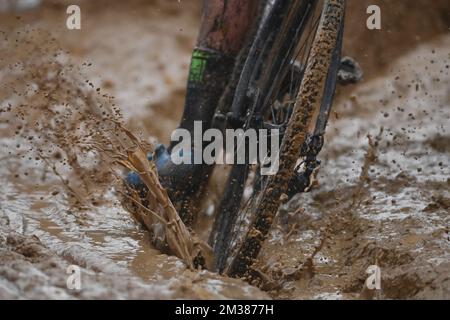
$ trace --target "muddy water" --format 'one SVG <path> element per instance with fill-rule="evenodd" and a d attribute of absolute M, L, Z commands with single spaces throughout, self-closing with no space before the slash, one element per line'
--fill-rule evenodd
<path fill-rule="evenodd" d="M 51 298 L 334 298 L 449 298 L 449 292 L 449 153 L 449 38 L 445 37 L 426 43 L 392 63 L 390 70 L 378 77 L 353 89 L 350 95 L 341 95 L 328 134 L 318 186 L 312 193 L 298 196 L 280 210 L 278 221 L 265 245 L 257 266 L 261 273 L 260 288 L 205 272 L 189 272 L 179 259 L 162 254 L 151 247 L 147 233 L 138 226 L 120 204 L 114 190 L 114 179 L 98 163 L 110 163 L 84 149 L 81 142 L 92 141 L 82 133 L 94 131 L 95 142 L 109 137 L 106 129 L 102 134 L 95 131 L 96 127 L 109 129 L 104 117 L 122 120 L 144 138 L 153 137 L 166 142 L 169 133 L 176 125 L 182 106 L 188 64 L 198 22 L 198 8 L 157 1 L 146 4 L 136 1 L 123 8 L 116 2 L 112 11 L 94 4 L 86 5 L 85 32 L 71 33 L 61 27 L 61 5 L 46 5 L 35 11 L 23 13 L 19 21 L 15 16 L 5 16 L 4 35 L 10 40 L 1 42 L 0 95 L 0 162 L 0 297 Z M 374 263 L 382 268 L 382 292 L 364 291 L 365 269 Z M 83 274 L 82 291 L 74 292 L 66 289 L 66 268 L 72 264 L 80 266 Z M 68 82 L 63 84 L 40 70 L 48 70 L 52 74 L 63 71 Z M 67 155 L 74 148 L 81 167 L 74 168 Z M 50 152 L 46 163 L 36 151 Z M 86 119 L 72 110 L 92 115 Z M 372 135 L 373 145 L 369 147 L 367 133 Z M 57 51 L 58 66 L 51 64 Z M 60 122 L 49 121 L 49 104 L 52 117 Z M 28 41 L 14 44 L 16 38 Z M 37 87 L 42 94 L 32 93 Z"/>
<path fill-rule="evenodd" d="M 450 114 L 449 68 L 450 38 L 444 37 L 420 47 L 394 63 L 388 73 L 359 87 L 349 99 L 343 99 L 337 105 L 335 118 L 329 128 L 321 171 L 318 177 L 320 187 L 309 194 L 299 195 L 280 211 L 278 227 L 274 229 L 260 260 L 261 270 L 283 284 L 274 291 L 285 297 L 327 298 L 365 298 L 374 296 L 364 290 L 365 272 L 370 265 L 378 265 L 382 271 L 382 289 L 376 296 L 383 298 L 449 298 L 450 247 L 449 225 L 450 174 L 448 149 Z M 369 146 L 367 135 L 372 135 L 373 145 Z"/>

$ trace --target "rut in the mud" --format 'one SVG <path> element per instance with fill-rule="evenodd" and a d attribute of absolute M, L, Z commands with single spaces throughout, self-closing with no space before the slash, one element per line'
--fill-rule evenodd
<path fill-rule="evenodd" d="M 280 208 L 259 256 L 252 267 L 257 275 L 254 285 L 203 271 L 190 271 L 177 257 L 163 254 L 150 245 L 149 234 L 131 219 L 129 213 L 122 208 L 115 186 L 118 181 L 111 173 L 115 161 L 98 150 L 110 150 L 110 141 L 116 138 L 114 121 L 121 121 L 130 129 L 144 128 L 138 137 L 156 136 L 160 141 L 167 141 L 168 133 L 175 127 L 181 111 L 188 60 L 196 35 L 198 8 L 192 3 L 180 8 L 178 3 L 133 1 L 111 5 L 117 10 L 98 10 L 99 1 L 86 6 L 86 12 L 96 18 L 87 20 L 86 28 L 91 31 L 78 36 L 68 35 L 58 27 L 61 5 L 44 6 L 36 29 L 35 12 L 26 13 L 18 20 L 15 15 L 2 18 L 0 52 L 0 121 L 1 143 L 0 154 L 2 181 L 0 188 L 0 298 L 284 298 L 345 299 L 368 298 L 449 298 L 449 202 L 450 197 L 448 134 L 449 108 L 449 36 L 424 41 L 449 30 L 439 29 L 445 19 L 445 1 L 436 1 L 436 13 L 428 19 L 420 19 L 422 11 L 409 2 L 389 4 L 397 16 L 405 17 L 401 8 L 409 7 L 410 21 L 417 21 L 417 30 L 411 34 L 394 30 L 405 30 L 409 24 L 398 26 L 389 15 L 390 39 L 400 39 L 398 47 L 382 41 L 383 32 L 369 40 L 366 31 L 351 27 L 346 30 L 346 53 L 361 61 L 370 81 L 340 92 L 327 136 L 317 185 L 310 193 L 299 195 Z M 206 200 L 194 229 L 203 241 L 211 223 L 210 209 L 223 181 L 219 169 L 212 188 L 205 190 Z M 72 264 L 80 265 L 86 278 L 85 287 L 77 294 L 66 289 L 66 268 Z M 382 291 L 375 294 L 364 289 L 367 267 L 377 263 L 382 269 Z M 365 1 L 350 2 L 349 22 Z M 379 139 L 373 138 L 374 149 L 369 148 L 366 135 L 378 136 L 381 126 L 384 130 Z M 364 161 L 373 158 L 369 150 L 376 150 L 376 161 Z M 421 47 L 413 49 L 410 45 L 421 42 Z M 352 39 L 351 29 L 360 35 Z M 22 23 L 32 27 L 24 30 Z"/>

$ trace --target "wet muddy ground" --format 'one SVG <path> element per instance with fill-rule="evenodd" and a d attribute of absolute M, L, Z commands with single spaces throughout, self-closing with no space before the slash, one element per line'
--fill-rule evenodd
<path fill-rule="evenodd" d="M 279 298 L 302 299 L 419 298 L 450 298 L 450 236 L 449 232 L 450 176 L 450 121 L 450 39 L 439 23 L 418 42 L 390 52 L 347 50 L 371 70 L 363 82 L 354 87 L 340 90 L 326 140 L 317 186 L 312 192 L 297 196 L 282 208 L 256 265 L 264 280 L 252 285 L 205 271 L 190 272 L 179 259 L 161 253 L 152 247 L 148 235 L 121 205 L 115 192 L 114 182 L 106 173 L 108 168 L 98 168 L 98 157 L 82 148 L 81 132 L 103 128 L 105 119 L 123 119 L 128 127 L 144 138 L 166 142 L 180 116 L 189 61 L 198 25 L 199 6 L 193 2 L 134 1 L 125 7 L 117 1 L 107 7 L 86 2 L 82 31 L 68 31 L 65 27 L 65 6 L 55 0 L 35 10 L 18 14 L 1 14 L 0 75 L 0 172 L 0 298 Z M 365 290 L 366 270 L 371 264 L 381 267 L 382 291 Z M 73 264 L 82 267 L 82 290 L 72 291 L 66 288 L 67 267 Z M 207 195 L 210 202 L 214 203 L 221 175 L 217 174 Z M 385 58 L 376 73 L 374 58 L 376 54 Z M 74 167 L 73 157 L 81 161 L 80 167 Z M 105 132 L 94 134 L 99 139 L 109 135 Z M 350 32 L 347 43 L 355 43 Z M 80 152 L 70 156 L 71 149 Z M 374 47 L 385 48 L 375 42 Z"/>

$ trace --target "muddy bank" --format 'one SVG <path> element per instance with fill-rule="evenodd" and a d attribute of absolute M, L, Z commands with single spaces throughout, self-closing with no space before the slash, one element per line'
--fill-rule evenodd
<path fill-rule="evenodd" d="M 59 136 L 49 135 L 49 139 L 60 146 L 67 134 L 84 132 L 74 125 L 64 133 L 60 124 L 76 124 L 79 119 L 75 106 L 102 119 L 106 115 L 117 116 L 144 138 L 166 142 L 181 113 L 189 59 L 196 35 L 199 11 L 197 2 L 140 1 L 122 2 L 85 2 L 83 32 L 69 32 L 64 26 L 64 6 L 55 1 L 33 11 L 1 17 L 3 35 L 12 40 L 13 45 L 2 44 L 0 84 L 0 116 L 0 154 L 2 183 L 0 189 L 0 298 L 283 298 L 346 299 L 369 298 L 449 298 L 449 169 L 448 130 L 450 97 L 448 72 L 450 45 L 448 36 L 429 40 L 442 31 L 446 3 L 438 1 L 430 8 L 429 19 L 420 19 L 423 11 L 419 5 L 409 6 L 408 24 L 391 24 L 404 14 L 405 1 L 382 2 L 381 8 L 394 11 L 396 19 L 385 18 L 396 31 L 374 37 L 359 27 L 363 2 L 349 1 L 350 8 L 347 41 L 347 54 L 356 56 L 366 68 L 366 82 L 341 92 L 326 139 L 318 186 L 313 192 L 297 196 L 280 211 L 278 221 L 265 245 L 257 266 L 263 280 L 252 285 L 206 272 L 195 273 L 187 270 L 179 259 L 162 254 L 151 246 L 148 236 L 122 207 L 109 177 L 99 177 L 105 172 L 87 160 L 98 160 L 81 152 L 84 172 L 92 173 L 81 178 L 61 155 L 52 153 L 59 177 L 51 166 L 34 157 L 39 129 L 34 122 L 50 118 L 40 107 L 52 104 L 56 122 L 47 123 Z M 367 267 L 374 264 L 382 268 L 382 292 L 375 293 L 363 291 Z M 74 292 L 66 289 L 67 267 L 72 264 L 80 265 L 83 274 L 82 291 Z M 48 75 L 41 70 L 50 70 L 53 76 L 62 70 L 69 82 L 45 81 Z M 41 30 L 26 44 L 14 43 L 17 37 L 23 39 L 34 28 Z M 83 204 L 71 193 L 96 196 L 82 196 Z M 22 111 L 12 117 L 7 108 Z M 25 117 L 31 108 L 35 110 L 32 117 Z M 367 133 L 372 136 L 372 147 L 368 144 Z M 51 64 L 58 52 L 58 65 Z M 36 100 L 36 83 L 41 94 Z M 89 128 L 95 128 L 96 122 L 89 121 Z M 216 193 L 211 186 L 210 201 Z M 419 21 L 415 30 L 411 29 L 415 20 Z M 380 70 L 376 78 L 371 70 Z"/>
<path fill-rule="evenodd" d="M 0 267 L 0 299 L 7 299 L 217 299 L 244 298 L 267 299 L 268 296 L 238 280 L 230 279 L 224 280 L 216 275 L 206 272 L 187 272 L 181 262 L 178 266 L 177 275 L 173 274 L 165 279 L 161 279 L 143 282 L 141 278 L 137 278 L 122 268 L 111 262 L 105 262 L 99 266 L 99 258 L 81 248 L 66 249 L 58 254 L 44 247 L 37 236 L 26 236 L 13 232 L 8 232 L 2 227 L 0 254 L 1 258 Z M 80 266 L 80 279 L 81 289 L 68 290 L 67 283 L 70 272 L 69 266 L 74 265 Z M 78 257 L 84 257 L 85 265 Z M 92 264 L 86 261 L 91 260 Z M 167 268 L 167 258 L 165 262 Z"/>

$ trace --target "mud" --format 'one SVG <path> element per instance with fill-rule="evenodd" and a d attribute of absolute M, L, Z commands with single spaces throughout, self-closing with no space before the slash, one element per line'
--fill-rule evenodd
<path fill-rule="evenodd" d="M 108 298 L 202 298 L 282 298 L 297 299 L 450 298 L 450 248 L 449 222 L 450 190 L 449 169 L 450 41 L 443 2 L 438 1 L 426 14 L 430 18 L 417 20 L 428 25 L 414 29 L 393 21 L 403 14 L 405 2 L 397 1 L 399 6 L 384 4 L 397 18 L 386 18 L 396 37 L 383 39 L 366 34 L 351 17 L 359 17 L 360 4 L 349 1 L 346 53 L 360 61 L 365 71 L 365 82 L 339 92 L 334 115 L 328 130 L 317 187 L 310 193 L 298 195 L 279 210 L 278 216 L 255 267 L 260 274 L 259 281 L 251 285 L 205 271 L 189 271 L 178 258 L 163 254 L 151 246 L 148 233 L 136 223 L 122 206 L 115 191 L 115 177 L 110 174 L 111 159 L 103 157 L 96 147 L 107 148 L 114 135 L 112 120 L 122 121 L 142 138 L 166 142 L 181 113 L 188 65 L 198 26 L 199 8 L 197 2 L 138 1 L 122 2 L 83 2 L 83 31 L 68 31 L 65 27 L 65 5 L 58 1 L 46 1 L 39 9 L 13 14 L 1 13 L 0 76 L 0 173 L 0 298 Z M 375 292 L 365 289 L 366 269 L 375 264 L 381 267 L 382 291 Z M 82 288 L 79 292 L 66 289 L 67 267 L 74 264 L 82 269 Z M 223 178 L 217 171 L 204 208 L 217 203 L 216 191 Z M 205 226 L 210 225 L 210 217 L 205 210 L 198 222 L 199 235 L 206 239 Z M 419 4 L 409 11 L 411 21 L 421 17 Z M 395 41 L 403 34 L 404 42 Z"/>
<path fill-rule="evenodd" d="M 288 129 L 283 137 L 290 143 L 282 143 L 280 150 L 280 167 L 277 175 L 269 177 L 267 185 L 258 198 L 258 202 L 262 202 L 255 209 L 251 205 L 250 210 L 255 211 L 255 217 L 251 228 L 246 235 L 238 254 L 229 267 L 227 273 L 233 276 L 237 275 L 241 277 L 245 276 L 260 251 L 262 244 L 266 238 L 275 216 L 282 201 L 281 200 L 288 188 L 290 173 L 295 169 L 299 150 L 306 141 L 306 133 L 312 121 L 314 112 L 319 107 L 317 101 L 320 101 L 320 96 L 323 91 L 334 47 L 337 42 L 339 31 L 339 27 L 344 17 L 345 1 L 330 1 L 322 18 L 324 22 L 318 26 L 317 37 L 313 43 L 304 76 L 294 108 Z M 325 59 L 320 59 L 319 51 Z"/>
<path fill-rule="evenodd" d="M 448 136 L 449 111 L 448 68 L 449 38 L 445 36 L 416 49 L 393 63 L 392 70 L 385 75 L 355 89 L 350 99 L 336 106 L 337 117 L 329 128 L 323 158 L 322 168 L 318 178 L 321 186 L 308 194 L 299 195 L 280 211 L 278 227 L 272 230 L 272 235 L 260 259 L 261 269 L 273 277 L 284 279 L 284 284 L 274 295 L 290 298 L 368 298 L 369 293 L 364 290 L 365 272 L 370 265 L 378 265 L 382 271 L 382 291 L 377 294 L 379 298 L 449 298 L 449 240 L 448 201 L 450 186 L 447 150 L 443 146 Z M 372 135 L 370 145 L 366 134 Z"/>

